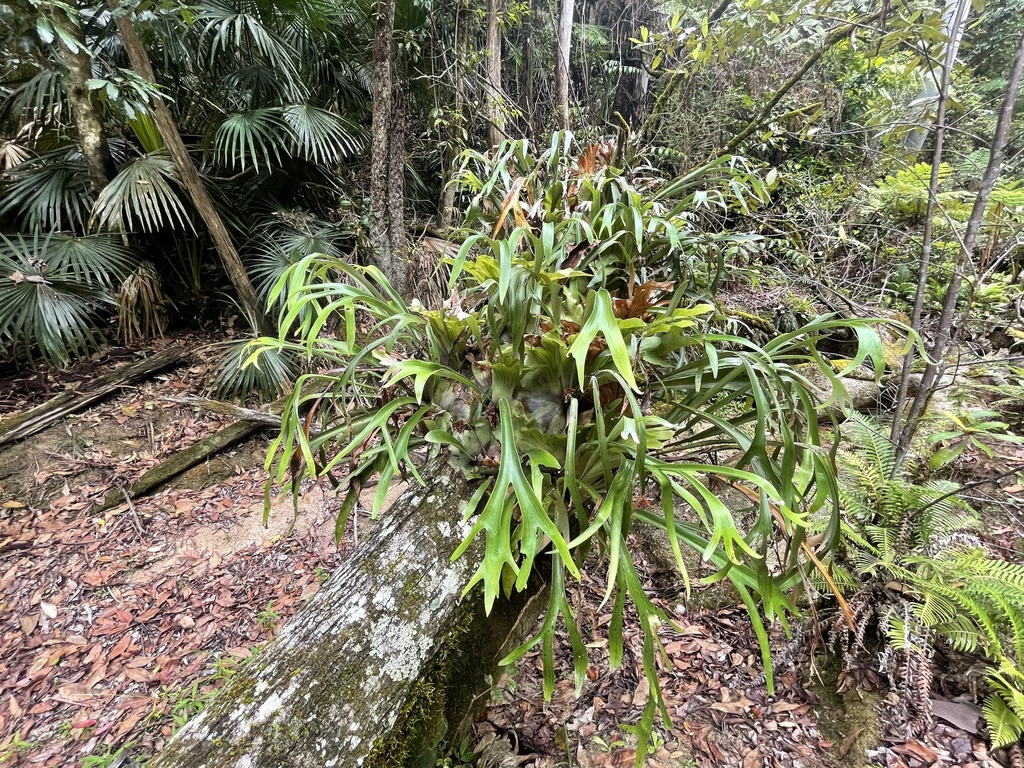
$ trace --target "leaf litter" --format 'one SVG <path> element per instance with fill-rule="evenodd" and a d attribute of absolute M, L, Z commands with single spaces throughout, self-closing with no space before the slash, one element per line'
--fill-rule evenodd
<path fill-rule="evenodd" d="M 163 397 L 201 392 L 206 366 L 199 363 L 155 378 L 15 446 L 14 464 L 0 455 L 0 678 L 0 765 L 80 766 L 84 758 L 127 747 L 137 760 L 155 753 L 183 721 L 311 595 L 351 545 L 334 546 L 329 495 L 306 494 L 303 517 L 293 531 L 290 500 L 277 505 L 269 529 L 262 528 L 263 494 L 262 448 L 233 450 L 185 474 L 178 487 L 95 514 L 89 512 L 110 490 L 125 487 L 169 455 L 231 422 L 187 407 L 170 408 Z M 644 763 L 651 768 L 714 766 L 819 768 L 845 764 L 859 732 L 834 745 L 818 729 L 817 698 L 807 687 L 813 660 L 804 641 L 773 635 L 776 691 L 767 694 L 758 646 L 743 609 L 729 605 L 688 612 L 653 571 L 645 579 L 657 603 L 681 629 L 661 628 L 668 660 L 659 659 L 659 676 L 674 727 L 659 732 Z M 586 575 L 575 588 L 574 607 L 589 638 L 591 662 L 580 696 L 573 688 L 571 650 L 565 637 L 555 653 L 560 678 L 552 702 L 543 702 L 540 654 L 524 656 L 515 675 L 503 677 L 473 735 L 479 764 L 552 768 L 560 763 L 595 768 L 634 765 L 637 742 L 627 728 L 637 722 L 650 693 L 639 662 L 642 645 L 636 614 L 626 611 L 624 664 L 609 672 L 605 631 L 611 615 L 599 607 L 604 588 L 597 575 Z M 868 764 L 905 768 L 954 765 L 982 768 L 1010 764 L 989 754 L 967 704 L 946 700 L 935 710 L 939 720 L 926 740 L 888 738 L 867 751 Z M 25 374 L 0 390 L 1 411 L 21 410 L 54 393 L 44 377 Z M 84 361 L 67 380 L 73 388 L 126 358 L 113 354 L 110 359 Z M 1007 546 L 1021 537 L 1015 524 L 1004 530 Z"/>

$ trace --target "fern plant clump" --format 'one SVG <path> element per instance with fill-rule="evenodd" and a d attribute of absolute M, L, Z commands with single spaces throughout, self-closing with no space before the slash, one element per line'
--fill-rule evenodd
<path fill-rule="evenodd" d="M 466 589 L 481 589 L 486 608 L 527 583 L 540 557 L 552 563 L 550 602 L 540 634 L 504 660 L 510 664 L 541 643 L 546 696 L 554 689 L 553 652 L 556 624 L 563 622 L 572 646 L 577 687 L 587 674 L 587 647 L 566 590 L 590 551 L 600 550 L 612 617 L 607 638 L 613 666 L 623 660 L 623 624 L 627 600 L 635 606 L 644 632 L 643 665 L 653 691 L 639 726 L 649 736 L 658 710 L 668 720 L 657 677 L 658 626 L 669 619 L 646 595 L 626 541 L 634 522 L 642 521 L 662 531 L 686 580 L 682 549 L 689 546 L 719 570 L 709 581 L 730 580 L 747 606 L 762 648 L 770 688 L 772 677 L 765 620 L 786 620 L 795 610 L 789 592 L 816 561 L 804 536 L 810 516 L 829 518 L 826 546 L 839 538 L 838 488 L 831 451 L 821 445 L 817 390 L 801 370 L 809 362 L 832 381 L 835 397 L 843 395 L 842 383 L 817 348 L 836 328 L 852 326 L 861 342 L 853 366 L 870 356 L 881 371 L 881 342 L 869 323 L 819 318 L 762 346 L 716 330 L 714 305 L 693 295 L 693 283 L 649 279 L 673 264 L 705 262 L 706 254 L 689 248 L 712 237 L 696 230 L 689 212 L 719 181 L 720 165 L 679 183 L 664 183 L 654 203 L 624 172 L 569 153 L 570 140 L 559 134 L 550 149 L 521 174 L 512 165 L 528 165 L 525 145 L 511 144 L 464 183 L 477 194 L 478 226 L 448 265 L 453 297 L 435 310 L 404 302 L 375 267 L 357 267 L 332 256 L 311 254 L 289 268 L 268 296 L 271 303 L 285 297 L 278 339 L 263 339 L 252 348 L 250 363 L 281 352 L 304 355 L 313 370 L 297 380 L 269 459 L 279 482 L 348 473 L 348 488 L 336 522 L 339 535 L 371 475 L 380 474 L 374 512 L 381 506 L 392 477 L 403 471 L 418 476 L 414 455 L 444 448 L 452 462 L 478 483 L 469 505 L 471 529 L 457 556 L 477 537 L 484 537 L 486 554 Z M 725 484 L 752 500 L 747 510 L 729 509 L 720 492 Z M 644 508 L 633 503 L 639 489 L 654 489 L 659 509 Z"/>
<path fill-rule="evenodd" d="M 853 592 L 848 601 L 855 615 L 855 627 L 851 632 L 843 616 L 836 616 L 830 637 L 849 663 L 877 653 L 881 668 L 900 697 L 896 709 L 897 720 L 911 736 L 923 734 L 931 725 L 932 655 L 940 643 L 959 653 L 981 654 L 988 660 L 988 693 L 982 708 L 993 747 L 1006 747 L 1019 741 L 1024 730 L 1024 565 L 991 557 L 978 533 L 979 515 L 959 497 L 960 486 L 948 481 L 913 482 L 904 469 L 894 475 L 895 451 L 878 425 L 865 417 L 854 416 L 844 429 L 855 449 L 842 455 L 843 546 L 834 554 L 832 565 L 835 582 Z M 871 650 L 868 638 L 872 626 L 878 629 L 882 644 L 880 651 Z"/>

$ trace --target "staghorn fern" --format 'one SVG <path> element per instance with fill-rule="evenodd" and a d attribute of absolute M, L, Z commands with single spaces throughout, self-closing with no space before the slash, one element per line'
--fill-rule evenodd
<path fill-rule="evenodd" d="M 874 619 L 883 637 L 881 664 L 900 696 L 909 729 L 919 733 L 931 723 L 928 691 L 922 682 L 935 640 L 942 637 L 959 653 L 982 653 L 990 660 L 989 683 L 991 690 L 983 709 L 993 747 L 1013 745 L 1024 733 L 1024 675 L 1019 667 L 1024 655 L 1024 565 L 991 558 L 973 530 L 978 526 L 978 514 L 957 496 L 957 484 L 936 480 L 917 485 L 901 474 L 891 476 L 894 452 L 878 425 L 865 417 L 854 414 L 844 431 L 857 448 L 841 462 L 845 479 L 840 494 L 846 517 L 844 525 L 845 555 L 834 559 L 835 582 L 842 586 L 857 585 L 861 588 L 849 599 L 857 632 L 850 633 L 842 617 L 837 618 L 830 635 L 849 660 L 866 652 L 863 628 Z"/>

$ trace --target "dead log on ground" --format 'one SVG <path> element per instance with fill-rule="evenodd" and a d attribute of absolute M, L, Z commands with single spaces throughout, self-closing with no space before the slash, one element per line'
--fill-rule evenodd
<path fill-rule="evenodd" d="M 268 427 L 280 427 L 281 421 L 280 411 L 287 398 L 282 398 L 266 406 L 267 410 L 258 410 L 242 407 L 231 403 L 198 396 L 184 396 L 182 397 L 168 397 L 163 400 L 180 405 L 197 407 L 215 414 L 261 424 Z"/>
<path fill-rule="evenodd" d="M 150 764 L 150 768 L 223 768 L 249 766 L 344 768 L 435 764 L 435 750 L 442 739 L 454 740 L 481 684 L 485 689 L 496 660 L 532 628 L 540 602 L 538 588 L 484 621 L 477 593 L 460 602 L 464 586 L 482 559 L 482 542 L 477 542 L 453 565 L 449 559 L 470 527 L 462 520 L 472 488 L 460 473 L 440 461 L 423 468 L 426 487 L 414 485 L 398 498 L 351 556 L 246 667 L 235 674 L 202 715 L 185 726 Z"/>
<path fill-rule="evenodd" d="M 127 488 L 110 491 L 101 503 L 94 508 L 93 512 L 101 511 L 129 500 L 135 499 L 157 489 L 180 474 L 216 454 L 244 440 L 268 426 L 266 423 L 254 421 L 240 421 L 230 425 L 182 450 L 176 452 L 167 459 L 144 473 L 137 481 Z"/>
<path fill-rule="evenodd" d="M 117 369 L 75 391 L 69 390 L 36 407 L 9 417 L 0 422 L 0 446 L 33 435 L 64 417 L 77 412 L 102 399 L 120 387 L 151 376 L 185 359 L 191 353 L 183 347 L 172 347 L 132 364 Z"/>

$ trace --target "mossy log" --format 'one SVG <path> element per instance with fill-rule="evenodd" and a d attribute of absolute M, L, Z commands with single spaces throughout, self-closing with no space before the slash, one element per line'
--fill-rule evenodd
<path fill-rule="evenodd" d="M 463 518 L 472 489 L 460 473 L 438 460 L 420 470 L 427 486 L 411 485 L 372 528 L 370 534 L 328 581 L 231 681 L 200 716 L 186 725 L 149 764 L 151 768 L 340 768 L 362 766 L 433 765 L 435 748 L 444 737 L 452 738 L 477 686 L 484 684 L 510 633 L 517 642 L 523 625 L 531 628 L 538 599 L 524 599 L 506 611 L 504 621 L 490 617 L 484 625 L 476 596 L 460 599 L 466 583 L 481 561 L 482 543 L 476 543 L 453 564 L 450 558 L 470 528 Z"/>
<path fill-rule="evenodd" d="M 0 446 L 35 434 L 63 417 L 77 412 L 102 399 L 124 385 L 147 378 L 185 359 L 191 353 L 182 346 L 170 348 L 139 361 L 117 369 L 75 391 L 68 390 L 38 406 L 0 421 Z"/>
<path fill-rule="evenodd" d="M 176 452 L 167 459 L 146 472 L 130 487 L 111 491 L 106 496 L 103 502 L 94 508 L 94 512 L 103 510 L 154 491 L 170 480 L 214 455 L 244 440 L 268 426 L 264 421 L 240 421 L 230 425 L 182 450 Z"/>

